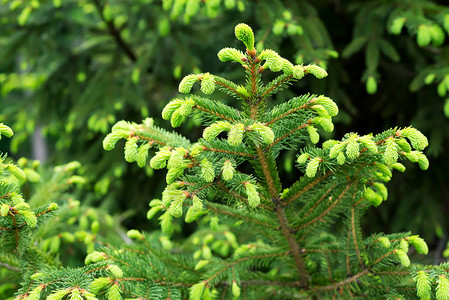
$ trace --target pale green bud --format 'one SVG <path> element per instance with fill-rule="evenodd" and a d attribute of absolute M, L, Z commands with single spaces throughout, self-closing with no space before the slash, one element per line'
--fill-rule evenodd
<path fill-rule="evenodd" d="M 104 139 L 103 142 L 103 149 L 107 151 L 111 151 L 115 146 L 119 140 L 123 138 L 123 136 L 122 134 L 118 134 L 114 132 L 110 132 Z"/>
<path fill-rule="evenodd" d="M 310 157 L 311 156 L 307 153 L 302 153 L 302 154 L 298 156 L 297 161 L 297 163 L 301 165 L 305 163 Z"/>
<path fill-rule="evenodd" d="M 391 177 L 392 175 L 392 173 L 389 167 L 384 164 L 378 164 L 378 163 L 375 165 L 378 170 L 383 174 L 388 177 Z"/>
<path fill-rule="evenodd" d="M 253 130 L 257 132 L 261 135 L 264 144 L 269 144 L 273 142 L 274 140 L 274 134 L 271 128 L 262 124 L 263 123 L 258 122 L 248 126 L 249 131 L 250 130 Z"/>
<path fill-rule="evenodd" d="M 114 265 L 108 265 L 107 268 L 116 278 L 120 278 L 123 277 L 123 272 L 118 266 Z"/>
<path fill-rule="evenodd" d="M 341 142 L 331 139 L 328 140 L 324 142 L 323 141 L 322 148 L 326 150 L 329 149 L 339 143 Z"/>
<path fill-rule="evenodd" d="M 205 266 L 211 262 L 208 260 L 200 260 L 195 266 L 195 270 L 199 270 L 203 268 Z"/>
<path fill-rule="evenodd" d="M 400 262 L 404 267 L 408 267 L 410 264 L 410 260 L 407 254 L 402 251 L 403 250 L 395 249 L 394 252 L 397 256 L 398 257 Z"/>
<path fill-rule="evenodd" d="M 146 165 L 148 154 L 148 150 L 150 149 L 151 145 L 152 144 L 147 143 L 142 145 L 138 148 L 138 152 L 136 157 L 136 161 L 139 167 L 143 167 Z"/>
<path fill-rule="evenodd" d="M 282 70 L 284 73 L 285 74 L 291 76 L 293 73 L 294 66 L 291 62 L 284 58 L 282 58 Z"/>
<path fill-rule="evenodd" d="M 312 120 L 313 123 L 318 125 L 322 127 L 326 132 L 332 132 L 334 128 L 334 126 L 330 118 L 317 117 Z"/>
<path fill-rule="evenodd" d="M 346 158 L 343 152 L 339 152 L 341 153 L 338 153 L 337 157 L 336 160 L 337 158 L 337 162 L 339 165 L 343 165 L 345 162 Z"/>
<path fill-rule="evenodd" d="M 321 158 L 320 157 L 316 157 L 309 161 L 308 165 L 307 163 L 306 172 L 306 176 L 310 178 L 316 177 L 315 176 L 317 171 L 320 163 L 321 162 Z"/>
<path fill-rule="evenodd" d="M 237 62 L 242 64 L 243 63 L 242 58 L 245 58 L 245 55 L 240 51 L 236 49 L 232 48 L 222 48 L 218 53 L 218 57 L 222 62 L 231 61 Z"/>
<path fill-rule="evenodd" d="M 259 58 L 261 60 L 266 60 L 266 63 L 271 71 L 276 72 L 278 72 L 282 70 L 283 64 L 283 60 L 282 58 L 278 53 L 273 50 L 269 49 L 265 49 L 260 53 Z"/>
<path fill-rule="evenodd" d="M 249 97 L 250 95 L 246 89 L 246 88 L 240 85 L 239 85 L 236 90 L 238 93 L 245 97 Z"/>
<path fill-rule="evenodd" d="M 426 156 L 422 153 L 417 153 L 418 159 L 418 163 L 419 167 L 423 170 L 427 170 L 429 166 L 429 162 Z"/>
<path fill-rule="evenodd" d="M 376 207 L 380 205 L 382 202 L 382 196 L 374 192 L 375 191 L 368 187 L 365 187 L 364 192 L 364 196 L 370 203 L 372 205 Z"/>
<path fill-rule="evenodd" d="M 150 166 L 154 169 L 161 169 L 165 167 L 166 165 L 166 161 L 170 158 L 172 154 L 169 148 L 170 147 L 164 147 L 160 149 L 150 161 Z"/>
<path fill-rule="evenodd" d="M 243 42 L 248 50 L 254 50 L 254 35 L 253 31 L 249 25 L 243 23 L 239 23 L 235 28 L 235 35 L 237 39 Z"/>
<path fill-rule="evenodd" d="M 425 84 L 428 85 L 432 83 L 436 77 L 436 74 L 435 73 L 431 73 L 427 75 L 424 80 Z"/>
<path fill-rule="evenodd" d="M 85 299 L 86 300 L 98 300 L 95 296 L 95 295 L 86 290 L 83 290 L 83 295 Z"/>
<path fill-rule="evenodd" d="M 112 283 L 112 282 L 111 278 L 100 277 L 93 280 L 90 285 L 90 290 L 95 294 L 96 294 L 102 289 L 106 286 Z"/>
<path fill-rule="evenodd" d="M 192 204 L 187 211 L 186 218 L 186 222 L 189 223 L 195 220 L 198 215 L 203 209 L 203 203 L 199 197 L 195 195 L 193 195 L 192 198 Z"/>
<path fill-rule="evenodd" d="M 55 253 L 59 252 L 61 241 L 60 237 L 59 236 L 55 236 L 51 238 L 50 243 L 50 252 Z"/>
<path fill-rule="evenodd" d="M 28 294 L 27 300 L 39 300 L 41 295 L 42 290 L 44 289 L 45 285 L 39 285 Z"/>
<path fill-rule="evenodd" d="M 417 296 L 421 299 L 430 299 L 431 295 L 431 282 L 428 274 L 424 271 L 418 271 L 416 278 Z"/>
<path fill-rule="evenodd" d="M 364 147 L 366 147 L 369 152 L 373 153 L 377 153 L 378 151 L 378 149 L 376 143 L 372 140 L 372 136 L 370 135 L 366 135 L 359 138 L 358 141 L 361 142 Z"/>
<path fill-rule="evenodd" d="M 132 239 L 137 239 L 142 240 L 144 238 L 143 234 L 139 231 L 134 229 L 127 231 L 127 236 Z"/>
<path fill-rule="evenodd" d="M 414 236 L 407 237 L 406 239 L 415 249 L 417 253 L 426 255 L 427 253 L 428 255 L 428 247 L 426 243 L 422 238 L 417 235 L 412 235 Z"/>
<path fill-rule="evenodd" d="M 201 91 L 205 94 L 211 94 L 213 93 L 215 89 L 215 85 L 214 76 L 208 73 L 204 73 L 206 74 L 201 74 Z"/>
<path fill-rule="evenodd" d="M 432 40 L 432 44 L 437 47 L 439 47 L 444 43 L 445 37 L 444 31 L 438 25 L 434 24 L 430 26 L 429 27 L 429 32 Z"/>
<path fill-rule="evenodd" d="M 18 213 L 18 214 L 22 215 L 22 216 L 29 227 L 33 228 L 37 226 L 37 218 L 33 211 L 28 211 L 30 210 L 23 211 L 19 210 Z"/>
<path fill-rule="evenodd" d="M 9 164 L 5 166 L 5 170 L 9 171 L 15 177 L 20 181 L 25 181 L 26 179 L 26 175 L 24 171 L 15 165 L 11 164 Z"/>
<path fill-rule="evenodd" d="M 445 300 L 449 298 L 449 280 L 444 276 L 446 275 L 440 275 L 437 281 L 436 293 L 435 295 L 437 300 Z"/>
<path fill-rule="evenodd" d="M 234 167 L 231 161 L 230 160 L 226 160 L 223 165 L 222 170 L 222 176 L 224 180 L 228 181 L 232 179 L 235 171 Z"/>
<path fill-rule="evenodd" d="M 170 158 L 168 159 L 167 166 L 168 169 L 176 168 L 176 169 L 180 167 L 183 163 L 184 161 L 184 157 L 187 153 L 187 152 L 183 147 L 179 147 L 174 150 L 176 151 L 172 151 L 171 154 Z"/>
<path fill-rule="evenodd" d="M 437 88 L 437 92 L 440 97 L 445 97 L 447 92 L 447 86 L 445 82 L 443 81 L 442 81 L 438 84 Z"/>
<path fill-rule="evenodd" d="M 194 83 L 198 81 L 198 75 L 192 74 L 184 77 L 180 83 L 178 88 L 179 92 L 184 93 L 190 93 Z"/>
<path fill-rule="evenodd" d="M 228 143 L 233 146 L 237 146 L 241 144 L 243 138 L 243 134 L 245 130 L 245 128 L 243 124 L 239 123 L 240 124 L 233 125 L 230 130 L 228 134 Z"/>
<path fill-rule="evenodd" d="M 310 107 L 311 109 L 317 112 L 320 117 L 329 118 L 330 118 L 330 116 L 326 109 L 322 105 L 318 104 L 317 104 Z"/>
<path fill-rule="evenodd" d="M 327 76 L 328 75 L 326 71 L 322 68 L 316 65 L 312 64 L 304 67 L 304 69 L 305 73 L 309 73 L 314 75 L 316 78 L 321 79 Z"/>
<path fill-rule="evenodd" d="M 234 126 L 228 122 L 224 121 L 219 121 L 217 122 L 212 124 L 204 130 L 203 134 L 203 138 L 208 141 L 211 141 L 217 137 L 221 132 L 226 131 L 228 131 Z"/>
<path fill-rule="evenodd" d="M 162 206 L 158 206 L 156 207 L 152 207 L 149 211 L 148 209 L 147 215 L 147 219 L 152 219 L 161 209 L 162 211 Z"/>
<path fill-rule="evenodd" d="M 402 163 L 397 162 L 397 163 L 392 164 L 391 167 L 400 172 L 404 172 L 406 168 Z"/>
<path fill-rule="evenodd" d="M 111 131 L 114 132 L 120 132 L 124 133 L 124 134 L 129 132 L 132 127 L 132 126 L 129 122 L 122 120 L 120 121 L 119 121 L 115 124 L 113 126 Z"/>
<path fill-rule="evenodd" d="M 84 298 L 81 294 L 78 288 L 75 288 L 71 290 L 70 299 L 71 300 L 84 300 Z"/>
<path fill-rule="evenodd" d="M 16 209 L 19 210 L 28 210 L 30 209 L 30 205 L 28 203 L 24 202 L 21 202 L 16 205 L 15 206 Z"/>
<path fill-rule="evenodd" d="M 231 288 L 233 296 L 237 298 L 240 297 L 241 291 L 240 287 L 239 286 L 235 280 L 232 281 L 232 286 Z"/>
<path fill-rule="evenodd" d="M 208 159 L 203 159 L 201 162 L 201 176 L 205 181 L 209 182 L 213 182 L 214 178 L 215 178 L 215 174 L 213 166 Z"/>
<path fill-rule="evenodd" d="M 121 294 L 120 292 L 120 288 L 118 284 L 116 283 L 111 286 L 106 294 L 107 299 L 110 300 L 122 300 Z"/>
<path fill-rule="evenodd" d="M 166 105 L 162 111 L 162 118 L 165 120 L 169 120 L 174 112 L 175 111 L 180 107 L 183 102 L 184 104 L 184 99 L 173 99 Z"/>
<path fill-rule="evenodd" d="M 429 45 L 431 41 L 431 36 L 429 26 L 422 24 L 418 26 L 417 38 L 417 42 L 420 47 L 424 47 Z"/>
<path fill-rule="evenodd" d="M 61 300 L 69 293 L 69 289 L 64 289 L 66 290 L 60 290 L 56 291 L 48 296 L 47 297 L 46 299 L 49 300 Z"/>
<path fill-rule="evenodd" d="M 305 74 L 304 73 L 304 67 L 301 65 L 296 65 L 295 67 L 294 65 L 293 72 L 293 76 L 294 78 L 299 80 L 299 79 L 303 78 Z"/>
<path fill-rule="evenodd" d="M 329 156 L 330 158 L 334 158 L 338 156 L 338 154 L 342 152 L 345 147 L 347 143 L 345 142 L 337 142 L 337 143 L 333 145 L 330 149 Z"/>
<path fill-rule="evenodd" d="M 428 146 L 428 141 L 426 137 L 419 131 L 417 129 L 410 127 L 408 127 L 400 131 L 401 136 L 409 139 L 413 147 L 418 150 L 422 150 Z"/>
<path fill-rule="evenodd" d="M 386 147 L 383 156 L 383 162 L 387 165 L 391 165 L 397 162 L 399 154 L 398 156 L 398 153 L 397 146 L 393 138 L 389 138 L 385 141 L 385 145 Z"/>
<path fill-rule="evenodd" d="M 172 201 L 170 207 L 169 206 L 169 211 L 172 216 L 177 218 L 181 216 L 182 214 L 182 209 L 183 203 L 186 198 L 186 196 L 183 192 L 182 194 Z"/>
<path fill-rule="evenodd" d="M 367 78 L 366 85 L 366 90 L 368 94 L 372 95 L 376 93 L 377 91 L 377 83 L 376 79 L 372 76 L 370 76 Z"/>
<path fill-rule="evenodd" d="M 0 138 L 1 140 L 1 135 L 3 135 L 9 138 L 14 134 L 12 129 L 6 125 L 2 123 L 0 123 Z"/>
<path fill-rule="evenodd" d="M 195 210 L 192 205 L 187 211 L 185 218 L 185 222 L 188 223 L 190 223 L 197 219 L 198 214 L 199 216 L 199 211 Z"/>
<path fill-rule="evenodd" d="M 89 264 L 98 262 L 107 259 L 107 257 L 106 253 L 103 252 L 93 251 L 86 256 L 85 260 L 85 264 L 87 265 Z"/>
<path fill-rule="evenodd" d="M 138 139 L 136 137 L 133 137 L 129 138 L 125 145 L 124 154 L 125 152 L 125 160 L 128 162 L 134 162 L 137 156 L 137 152 L 138 147 L 137 142 Z"/>
<path fill-rule="evenodd" d="M 412 151 L 408 153 L 403 153 L 404 156 L 412 162 L 418 162 L 418 154 L 417 156 L 418 151 Z"/>
<path fill-rule="evenodd" d="M 328 97 L 324 96 L 319 96 L 315 98 L 315 102 L 318 104 L 322 105 L 327 111 L 330 116 L 336 116 L 338 113 L 339 112 L 338 107 L 334 101 Z"/>
<path fill-rule="evenodd" d="M 390 241 L 387 237 L 380 237 L 376 240 L 385 248 L 389 248 L 391 244 Z"/>
<path fill-rule="evenodd" d="M 186 22 L 187 24 L 189 19 L 190 21 L 190 17 L 194 16 L 198 11 L 200 7 L 200 1 L 198 0 L 187 0 L 186 6 L 185 9 L 185 18 L 187 18 L 187 22 Z"/>
<path fill-rule="evenodd" d="M 399 245 L 399 249 L 405 253 L 408 253 L 409 249 L 409 244 L 405 239 L 401 239 Z"/>
<path fill-rule="evenodd" d="M 247 196 L 248 196 L 248 205 L 253 208 L 259 205 L 260 201 L 259 193 L 257 191 L 257 186 L 252 184 L 252 183 L 248 181 L 244 183 L 244 184 Z"/>
<path fill-rule="evenodd" d="M 281 20 L 277 19 L 279 20 L 276 20 L 273 26 L 272 30 L 275 35 L 281 35 L 283 33 L 285 26 L 285 22 Z"/>
<path fill-rule="evenodd" d="M 190 295 L 189 299 L 194 300 L 199 300 L 204 298 L 202 297 L 204 292 L 206 282 L 204 281 L 202 281 L 198 283 L 193 285 L 191 288 L 190 286 L 189 297 Z"/>
<path fill-rule="evenodd" d="M 307 130 L 312 143 L 315 144 L 319 142 L 319 139 L 320 137 L 318 133 L 316 128 L 314 126 L 310 125 L 308 127 L 307 125 Z"/>
<path fill-rule="evenodd" d="M 353 160 L 357 158 L 360 154 L 359 145 L 356 140 L 357 135 L 352 135 L 348 138 L 346 148 L 346 155 L 348 158 Z"/>
<path fill-rule="evenodd" d="M 390 27 L 390 29 L 391 33 L 395 35 L 399 35 L 401 32 L 403 27 L 406 20 L 404 17 L 402 17 L 394 19 Z"/>
<path fill-rule="evenodd" d="M 372 185 L 376 188 L 377 193 L 381 195 L 383 201 L 387 200 L 388 196 L 388 191 L 385 185 L 381 183 L 377 183 L 377 182 Z"/>

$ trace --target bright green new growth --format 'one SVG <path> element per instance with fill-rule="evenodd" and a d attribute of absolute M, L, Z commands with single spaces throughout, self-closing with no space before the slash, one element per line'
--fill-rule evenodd
<path fill-rule="evenodd" d="M 432 267 L 412 265 L 407 251 L 411 244 L 420 255 L 429 251 L 423 239 L 409 233 L 363 235 L 361 221 L 365 213 L 388 199 L 388 192 L 385 183 L 391 179 L 394 169 L 403 169 L 402 160 L 416 161 L 423 170 L 429 166 L 423 151 L 428 140 L 414 128 L 393 128 L 377 135 L 348 133 L 340 140 L 327 140 L 320 145 L 321 132 L 333 132 L 332 118 L 339 112 L 336 103 L 326 96 L 310 94 L 295 97 L 282 103 L 276 103 L 273 96 L 310 73 L 320 80 L 328 73 L 317 65 L 295 65 L 271 49 L 256 51 L 253 31 L 247 24 L 238 24 L 235 30 L 236 37 L 246 46 L 246 52 L 230 48 L 221 49 L 217 57 L 224 62 L 234 62 L 245 74 L 238 83 L 207 73 L 187 75 L 181 82 L 178 90 L 185 95 L 168 102 L 162 113 L 163 118 L 176 128 L 190 117 L 202 121 L 202 138 L 193 142 L 174 132 L 167 131 L 154 125 L 150 118 L 139 124 L 119 121 L 105 138 L 103 146 L 110 151 L 120 139 L 125 139 L 125 160 L 156 169 L 166 169 L 166 186 L 160 199 L 150 200 L 147 218 L 159 221 L 162 232 L 146 233 L 131 229 L 126 236 L 133 241 L 112 246 L 107 245 L 87 255 L 85 267 L 67 271 L 75 273 L 82 286 L 54 281 L 56 270 L 33 278 L 33 282 L 21 290 L 27 296 L 41 286 L 41 294 L 56 297 L 78 297 L 114 300 L 143 298 L 204 300 L 209 299 L 336 299 L 396 297 L 411 299 L 421 294 L 425 297 L 428 285 L 420 272 L 432 272 L 429 286 L 436 285 L 436 298 L 447 296 L 446 265 Z M 287 150 L 298 153 L 295 177 L 291 185 L 287 185 L 280 172 Z M 232 96 L 226 103 L 202 97 L 214 92 L 214 99 L 222 98 Z M 196 81 L 200 84 L 201 96 L 190 94 Z M 1 206 L 2 214 L 9 218 L 9 209 Z M 149 149 L 155 149 L 155 154 L 147 162 Z M 33 221 L 20 216 L 30 228 Z"/>

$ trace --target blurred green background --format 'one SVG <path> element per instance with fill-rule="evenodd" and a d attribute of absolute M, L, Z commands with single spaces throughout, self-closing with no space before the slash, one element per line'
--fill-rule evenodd
<path fill-rule="evenodd" d="M 148 116 L 154 118 L 157 125 L 169 128 L 169 124 L 160 118 L 160 113 L 165 104 L 178 94 L 177 87 L 182 77 L 191 73 L 208 72 L 234 79 L 241 75 L 237 67 L 219 62 L 216 54 L 223 46 L 239 47 L 232 33 L 236 23 L 245 22 L 255 30 L 257 47 L 271 48 L 295 63 L 315 63 L 327 69 L 329 75 L 326 80 L 304 79 L 271 101 L 276 103 L 307 92 L 328 95 L 341 107 L 333 137 L 340 139 L 346 132 L 375 133 L 396 126 L 402 127 L 413 125 L 429 138 L 430 146 L 426 152 L 430 160 L 430 169 L 424 173 L 410 163 L 405 174 L 397 174 L 389 184 L 389 200 L 378 209 L 371 211 L 365 221 L 366 232 L 384 232 L 411 231 L 422 236 L 433 249 L 432 262 L 439 263 L 446 245 L 449 225 L 449 185 L 447 181 L 449 122 L 449 5 L 443 1 L 410 0 L 376 1 L 323 1 L 176 0 L 164 1 L 140 0 L 0 0 L 0 121 L 10 126 L 16 132 L 12 140 L 0 140 L 0 150 L 17 159 L 22 156 L 40 160 L 47 167 L 76 160 L 82 163 L 79 172 L 87 181 L 76 194 L 81 203 L 108 211 L 125 226 L 148 229 L 156 228 L 139 212 L 146 211 L 150 200 L 159 196 L 165 184 L 162 174 L 153 172 L 148 166 L 145 173 L 135 165 L 126 163 L 120 146 L 109 152 L 103 150 L 101 142 L 114 123 L 122 119 L 137 122 Z M 281 157 L 285 177 L 293 179 L 299 175 L 293 166 L 296 152 Z M 201 133 L 191 121 L 179 130 L 185 135 L 196 140 Z"/>

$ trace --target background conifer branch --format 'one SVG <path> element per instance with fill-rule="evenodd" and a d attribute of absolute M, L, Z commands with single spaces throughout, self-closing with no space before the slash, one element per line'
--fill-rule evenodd
<path fill-rule="evenodd" d="M 136 62 L 137 61 L 137 57 L 133 50 L 131 48 L 124 40 L 121 34 L 120 30 L 119 30 L 115 27 L 114 20 L 108 20 L 105 18 L 104 11 L 104 5 L 100 4 L 100 0 L 93 0 L 93 2 L 101 19 L 107 26 L 109 32 L 119 47 L 123 50 L 126 55 L 132 62 Z M 110 4 L 105 4 L 108 5 Z"/>

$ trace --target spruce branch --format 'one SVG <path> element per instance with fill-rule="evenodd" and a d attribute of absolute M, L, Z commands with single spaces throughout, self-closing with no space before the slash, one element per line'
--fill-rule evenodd
<path fill-rule="evenodd" d="M 318 176 L 305 186 L 305 187 L 301 188 L 301 182 L 299 181 L 295 182 L 288 190 L 293 191 L 299 188 L 298 191 L 291 195 L 288 193 L 284 200 L 283 198 L 284 206 L 287 206 L 298 199 L 299 198 L 305 193 L 306 193 L 315 187 L 333 173 L 329 171 L 324 174 L 325 175 L 319 176 Z"/>
<path fill-rule="evenodd" d="M 289 81 L 293 79 L 293 75 L 283 74 L 276 78 L 270 83 L 267 86 L 260 97 L 260 98 L 264 100 L 265 99 L 271 95 L 275 93 L 280 91 L 283 87 L 286 87 Z"/>
<path fill-rule="evenodd" d="M 338 197 L 334 200 L 332 202 L 326 209 L 317 216 L 303 224 L 295 228 L 296 231 L 299 231 L 309 227 L 314 224 L 318 221 L 322 220 L 328 213 L 332 211 L 332 210 L 343 198 L 348 191 L 351 186 L 352 188 L 353 183 L 348 183 Z"/>
<path fill-rule="evenodd" d="M 245 157 L 254 158 L 256 157 L 250 154 L 251 153 L 243 152 L 236 152 L 231 150 L 215 148 L 210 147 L 206 146 L 203 146 L 203 150 L 206 151 L 216 152 L 229 154 L 232 155 L 240 156 Z"/>
<path fill-rule="evenodd" d="M 196 144 L 176 134 L 156 127 L 149 120 L 143 125 L 119 122 L 105 140 L 105 149 L 111 149 L 120 138 L 126 139 L 125 156 L 126 161 L 136 160 L 135 155 L 154 146 L 160 149 L 149 163 L 155 169 L 167 168 L 167 185 L 160 199 L 151 200 L 147 217 L 151 218 L 162 212 L 159 218 L 164 233 L 172 234 L 176 228 L 181 228 L 176 220 L 187 210 L 185 222 L 198 221 L 198 229 L 193 235 L 191 244 L 182 243 L 182 249 L 192 249 L 195 268 L 176 255 L 168 259 L 159 251 L 144 251 L 154 245 L 138 231 L 129 232 L 138 245 L 126 247 L 129 256 L 120 257 L 116 263 L 129 269 L 133 267 L 132 254 L 139 256 L 138 261 L 151 260 L 148 270 L 130 272 L 124 281 L 144 285 L 139 278 L 160 278 L 153 281 L 168 295 L 184 295 L 187 288 L 191 299 L 206 299 L 216 290 L 224 296 L 240 297 L 241 287 L 252 296 L 271 291 L 270 286 L 282 286 L 278 296 L 342 297 L 379 296 L 383 292 L 370 288 L 379 282 L 388 288 L 393 275 L 375 273 L 409 268 L 410 262 L 407 252 L 410 245 L 423 255 L 429 248 L 419 236 L 403 233 L 388 235 L 382 234 L 364 238 L 361 231 L 360 219 L 370 205 L 377 206 L 387 199 L 388 193 L 385 184 L 391 177 L 393 168 L 402 171 L 406 168 L 398 160 L 404 158 L 417 163 L 423 169 L 428 168 L 428 160 L 421 151 L 427 146 L 427 139 L 418 131 L 411 128 L 391 129 L 377 135 L 348 133 L 340 140 L 328 140 L 320 147 L 316 146 L 320 138 L 319 127 L 327 132 L 333 131 L 332 119 L 338 112 L 338 106 L 328 97 L 307 94 L 267 109 L 267 98 L 310 73 L 319 79 L 327 76 L 327 72 L 317 65 L 295 66 L 270 48 L 258 52 L 254 47 L 254 36 L 247 25 L 240 24 L 236 33 L 247 48 L 245 53 L 233 48 L 226 48 L 220 51 L 218 56 L 221 61 L 238 62 L 244 69 L 247 82 L 242 86 L 209 73 L 187 75 L 180 83 L 179 92 L 190 93 L 194 84 L 199 83 L 201 92 L 211 94 L 217 89 L 238 99 L 239 109 L 213 100 L 192 95 L 170 101 L 162 112 L 163 119 L 170 120 L 173 127 L 179 127 L 189 116 L 196 115 L 205 127 L 202 138 Z M 282 149 L 299 149 L 297 167 L 305 174 L 284 190 L 276 162 Z M 265 85 L 260 74 L 269 70 L 283 73 Z M 278 277 L 273 281 L 265 279 L 271 276 L 258 271 L 272 268 L 275 264 Z M 435 284 L 442 286 L 446 282 L 440 275 L 443 268 L 439 266 Z M 181 270 L 184 277 L 177 279 L 175 270 Z M 258 291 L 253 287 L 257 284 L 267 287 Z"/>
<path fill-rule="evenodd" d="M 360 266 L 364 266 L 363 260 L 362 259 L 361 254 L 358 243 L 358 239 L 356 231 L 355 208 L 354 204 L 351 208 L 351 227 L 352 237 L 356 253 L 357 257 L 359 261 Z"/>
<path fill-rule="evenodd" d="M 281 142 L 288 137 L 289 137 L 296 132 L 300 130 L 305 128 L 310 125 L 313 119 L 308 119 L 297 127 L 290 130 L 286 132 L 281 136 L 275 139 L 268 147 L 270 148 Z"/>
<path fill-rule="evenodd" d="M 347 278 L 344 280 L 331 285 L 325 286 L 312 287 L 311 290 L 314 291 L 320 291 L 331 290 L 339 288 L 339 287 L 347 285 L 359 279 L 361 277 L 370 274 L 370 271 L 367 269 L 364 270 L 352 276 Z"/>

